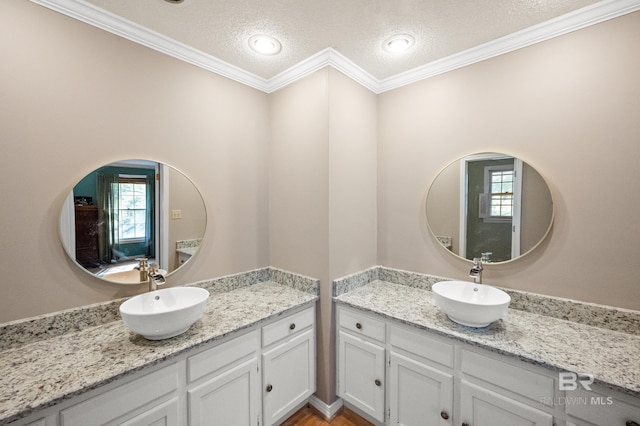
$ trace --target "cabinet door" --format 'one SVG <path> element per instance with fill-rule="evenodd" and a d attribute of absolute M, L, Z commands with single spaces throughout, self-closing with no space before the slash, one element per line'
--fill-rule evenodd
<path fill-rule="evenodd" d="M 338 357 L 338 393 L 343 399 L 379 421 L 384 423 L 384 407 L 385 393 L 384 389 L 385 369 L 385 349 L 378 345 L 368 342 L 344 332 L 340 330 L 339 334 Z"/>
<path fill-rule="evenodd" d="M 176 397 L 178 392 L 178 368 L 176 364 L 172 364 L 161 369 L 75 405 L 60 411 L 60 424 L 66 426 L 109 425 L 119 425 L 134 418 L 142 413 L 150 413 L 153 409 Z"/>
<path fill-rule="evenodd" d="M 461 423 L 473 426 L 553 426 L 553 415 L 524 404 L 502 395 L 482 388 L 462 380 L 460 391 L 460 415 Z"/>
<path fill-rule="evenodd" d="M 309 398 L 315 391 L 315 357 L 314 330 L 311 329 L 297 335 L 284 343 L 262 354 L 263 376 L 263 414 L 265 426 L 272 425 L 282 419 L 299 405 Z"/>
<path fill-rule="evenodd" d="M 390 394 L 390 424 L 403 426 L 434 425 L 439 425 L 443 426 L 452 424 L 453 388 L 453 376 L 447 373 L 418 362 L 396 353 L 392 352 L 390 358 L 389 390 Z"/>
<path fill-rule="evenodd" d="M 255 357 L 215 377 L 194 389 L 188 391 L 188 404 L 189 422 L 190 426 L 239 425 L 246 426 L 258 424 L 259 408 L 259 394 L 258 359 Z"/>
<path fill-rule="evenodd" d="M 587 391 L 583 389 L 579 389 L 571 391 L 567 391 L 565 403 L 567 414 L 571 416 L 573 421 L 580 426 L 589 424 L 604 425 L 636 425 L 640 424 L 640 405 L 633 405 L 616 398 L 615 392 L 602 387 L 596 387 L 594 384 L 594 391 Z"/>
<path fill-rule="evenodd" d="M 143 413 L 123 423 L 120 423 L 119 426 L 170 426 L 178 424 L 178 399 L 174 398 Z"/>

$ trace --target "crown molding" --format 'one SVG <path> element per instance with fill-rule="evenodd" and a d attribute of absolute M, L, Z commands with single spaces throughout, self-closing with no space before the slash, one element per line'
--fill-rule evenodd
<path fill-rule="evenodd" d="M 378 94 L 507 53 L 611 19 L 640 10 L 640 0 L 605 0 L 517 32 L 382 80 L 377 79 L 334 49 L 327 48 L 304 60 L 270 79 L 265 79 L 189 46 L 106 11 L 82 0 L 30 0 L 35 3 L 191 64 L 267 93 L 275 91 L 326 66 L 330 66 L 338 70 L 373 92 Z"/>
<path fill-rule="evenodd" d="M 605 0 L 586 7 L 486 43 L 399 74 L 380 81 L 378 87 L 378 94 L 387 91 L 479 62 L 529 46 L 627 14 L 640 10 L 640 0 Z"/>
<path fill-rule="evenodd" d="M 268 80 L 268 93 L 272 92 L 284 87 L 293 82 L 326 66 L 330 66 L 340 71 L 352 79 L 373 92 L 377 93 L 379 81 L 336 50 L 332 48 L 327 48 L 293 66 Z"/>
<path fill-rule="evenodd" d="M 256 75 L 168 37 L 116 15 L 82 0 L 31 0 L 32 2 L 127 39 L 178 59 L 262 91 L 268 91 L 268 81 Z"/>

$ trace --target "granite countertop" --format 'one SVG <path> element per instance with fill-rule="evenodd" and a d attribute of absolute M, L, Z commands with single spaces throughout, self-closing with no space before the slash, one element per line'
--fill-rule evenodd
<path fill-rule="evenodd" d="M 186 247 L 182 248 L 178 248 L 177 247 L 176 252 L 190 256 L 193 256 L 199 249 L 199 247 Z"/>
<path fill-rule="evenodd" d="M 505 318 L 485 328 L 472 328 L 453 323 L 436 305 L 430 290 L 380 280 L 376 280 L 334 297 L 336 303 L 375 313 L 420 329 L 426 330 L 495 352 L 558 371 L 593 374 L 596 382 L 633 396 L 640 397 L 640 362 L 637 355 L 640 351 L 640 336 L 510 308 Z"/>
<path fill-rule="evenodd" d="M 174 338 L 160 341 L 150 341 L 130 331 L 120 319 L 43 339 L 39 339 L 2 350 L 0 354 L 0 425 L 25 416 L 38 409 L 53 405 L 63 400 L 101 386 L 126 375 L 171 358 L 186 351 L 217 340 L 243 329 L 251 327 L 300 307 L 313 304 L 318 298 L 316 290 L 306 291 L 272 281 L 265 281 L 223 292 L 212 291 L 203 318 L 195 323 L 187 332 Z"/>

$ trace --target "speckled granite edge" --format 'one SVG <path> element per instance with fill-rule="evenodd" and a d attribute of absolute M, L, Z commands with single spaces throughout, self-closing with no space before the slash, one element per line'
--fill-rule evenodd
<path fill-rule="evenodd" d="M 315 295 L 319 295 L 319 280 L 277 268 L 267 267 L 246 272 L 205 280 L 199 281 L 189 285 L 192 285 L 204 288 L 214 293 L 219 292 L 227 292 L 262 282 L 271 281 L 308 293 Z"/>
<path fill-rule="evenodd" d="M 376 266 L 369 269 L 359 272 L 334 280 L 332 284 L 332 296 L 336 297 L 361 287 L 371 282 L 378 280 L 380 267 Z"/>
<path fill-rule="evenodd" d="M 451 280 L 448 278 L 435 276 L 379 266 L 375 266 L 366 270 L 352 274 L 347 276 L 333 281 L 333 298 L 349 292 L 377 280 L 399 284 L 430 291 L 433 284 L 440 281 Z"/>
<path fill-rule="evenodd" d="M 513 309 L 502 319 L 482 328 L 466 327 L 455 323 L 437 308 L 431 292 L 386 281 L 375 281 L 367 285 L 335 298 L 336 303 L 366 312 L 370 312 L 406 325 L 431 332 L 532 364 L 556 371 L 564 371 L 577 373 L 586 372 L 594 374 L 596 383 L 636 397 L 640 397 L 640 370 L 634 354 L 640 349 L 640 338 L 636 335 L 611 331 L 601 328 Z"/>
<path fill-rule="evenodd" d="M 512 300 L 509 308 L 583 324 L 634 335 L 640 335 L 640 311 L 626 309 L 527 292 L 499 287 L 511 296 Z M 430 291 L 433 284 L 440 281 L 452 280 L 449 278 L 379 266 L 376 266 L 333 281 L 333 298 L 349 292 L 377 280 L 413 287 Z"/>
<path fill-rule="evenodd" d="M 14 348 L 40 340 L 56 337 L 71 332 L 79 331 L 87 328 L 106 324 L 121 319 L 119 312 L 119 306 L 128 298 L 121 298 L 115 300 L 93 304 L 0 324 L 0 351 Z M 185 285 L 205 288 L 212 293 L 223 293 L 264 282 L 272 281 L 306 293 L 319 296 L 319 280 L 275 268 L 267 267 L 250 271 L 191 283 Z"/>
<path fill-rule="evenodd" d="M 254 285 L 261 282 L 265 282 L 270 280 L 270 268 L 267 267 L 240 273 L 200 281 L 187 285 L 201 287 L 206 289 L 212 293 L 217 293 L 233 291 L 250 285 Z"/>
<path fill-rule="evenodd" d="M 179 240 L 176 241 L 176 248 L 177 250 L 181 249 L 190 248 L 199 248 L 201 244 L 202 240 L 200 237 L 199 239 L 195 239 Z"/>
<path fill-rule="evenodd" d="M 271 267 L 270 269 L 270 280 L 303 292 L 312 294 L 316 296 L 320 296 L 320 280 L 298 274 L 280 269 Z"/>
<path fill-rule="evenodd" d="M 79 331 L 91 327 L 105 324 L 120 319 L 119 306 L 126 298 L 93 304 L 14 321 L 0 324 L 0 351 L 6 350 L 41 340 L 62 335 L 70 332 Z"/>
<path fill-rule="evenodd" d="M 35 411 L 48 407 L 106 384 L 137 371 L 147 368 L 254 326 L 259 326 L 266 321 L 278 318 L 290 312 L 312 306 L 319 299 L 315 294 L 306 293 L 274 281 L 268 281 L 246 286 L 235 291 L 215 294 L 209 299 L 203 316 L 184 333 L 171 339 L 159 341 L 150 341 L 130 331 L 121 320 L 46 339 L 41 339 L 30 344 L 0 352 L 0 425 L 6 424 L 29 415 Z"/>
<path fill-rule="evenodd" d="M 512 297 L 510 308 L 578 323 L 640 336 L 640 311 L 632 310 L 561 298 L 502 288 L 506 292 Z"/>

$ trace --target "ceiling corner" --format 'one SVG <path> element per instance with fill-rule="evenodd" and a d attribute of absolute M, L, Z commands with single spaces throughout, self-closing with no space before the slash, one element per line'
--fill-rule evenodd
<path fill-rule="evenodd" d="M 373 92 L 378 94 L 510 52 L 611 19 L 640 10 L 640 0 L 605 0 L 478 46 L 426 64 L 382 80 L 377 79 L 330 46 L 269 79 L 265 79 L 215 57 L 97 7 L 83 0 L 29 0 L 35 3 L 178 59 L 267 93 L 275 91 L 325 66 L 331 66 Z"/>

